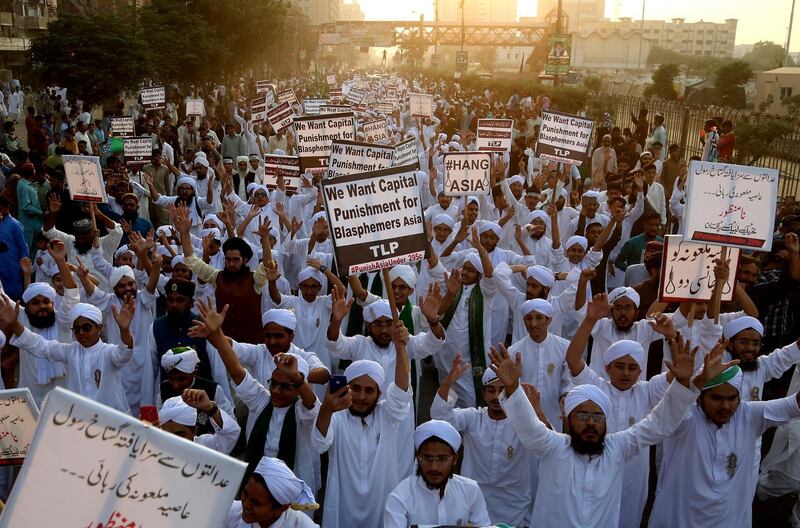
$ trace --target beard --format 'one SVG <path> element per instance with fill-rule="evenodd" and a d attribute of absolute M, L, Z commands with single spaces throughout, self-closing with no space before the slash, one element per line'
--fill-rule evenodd
<path fill-rule="evenodd" d="M 604 442 L 605 434 L 602 435 L 598 441 L 586 441 L 580 438 L 578 434 L 570 432 L 571 444 L 576 453 L 586 455 L 599 455 L 603 453 L 604 447 Z"/>
<path fill-rule="evenodd" d="M 740 359 L 740 362 L 738 366 L 740 367 L 742 371 L 747 372 L 752 372 L 758 370 L 758 364 L 757 360 L 747 361 L 741 359 L 738 355 L 733 357 L 736 359 Z"/>
<path fill-rule="evenodd" d="M 167 320 L 170 324 L 175 325 L 180 325 L 186 319 L 187 313 L 181 311 L 173 312 L 167 311 L 166 316 L 167 316 Z"/>
<path fill-rule="evenodd" d="M 50 310 L 47 315 L 43 316 L 36 315 L 32 314 L 27 314 L 28 320 L 32 327 L 41 329 L 53 327 L 56 317 L 55 311 Z"/>
<path fill-rule="evenodd" d="M 422 478 L 425 483 L 426 487 L 430 490 L 439 490 L 441 486 L 434 485 L 429 482 L 426 477 L 422 472 L 418 464 L 417 463 L 416 475 Z M 450 474 L 447 478 L 448 481 L 452 479 L 454 473 L 452 469 Z"/>
<path fill-rule="evenodd" d="M 359 411 L 355 410 L 352 406 L 348 408 L 350 414 L 358 418 L 365 418 L 373 413 L 377 404 L 377 399 L 376 402 L 371 405 L 366 411 Z"/>

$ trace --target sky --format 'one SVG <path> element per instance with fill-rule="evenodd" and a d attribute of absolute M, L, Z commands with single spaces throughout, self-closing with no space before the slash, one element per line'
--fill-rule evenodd
<path fill-rule="evenodd" d="M 688 22 L 702 20 L 722 23 L 727 18 L 738 18 L 736 44 L 751 44 L 761 40 L 771 40 L 783 45 L 785 42 L 792 0 L 708 0 L 704 2 L 696 0 L 649 0 L 646 6 L 645 19 L 659 19 L 684 18 Z M 367 20 L 418 20 L 421 13 L 425 13 L 425 20 L 433 20 L 433 0 L 403 0 L 399 2 L 387 0 L 359 0 Z M 626 16 L 637 19 L 641 17 L 642 0 L 606 0 L 606 17 L 613 17 L 616 2 L 620 3 L 620 16 Z M 800 51 L 800 1 L 795 13 L 791 51 Z M 518 0 L 518 16 L 536 16 L 536 0 Z"/>

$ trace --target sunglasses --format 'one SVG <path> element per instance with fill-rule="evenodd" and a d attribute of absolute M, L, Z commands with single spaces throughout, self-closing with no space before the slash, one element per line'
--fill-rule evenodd
<path fill-rule="evenodd" d="M 297 389 L 303 384 L 298 382 L 297 384 L 278 382 L 272 379 L 269 380 L 269 385 L 271 389 L 279 389 L 285 392 Z"/>
<path fill-rule="evenodd" d="M 95 326 L 94 324 L 90 323 L 84 323 L 77 325 L 73 325 L 73 333 L 77 334 L 82 332 L 83 333 L 87 333 L 91 331 Z"/>

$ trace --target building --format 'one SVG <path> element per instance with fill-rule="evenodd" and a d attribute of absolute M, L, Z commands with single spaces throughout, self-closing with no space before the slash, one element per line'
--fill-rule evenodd
<path fill-rule="evenodd" d="M 27 63 L 27 51 L 30 47 L 32 39 L 46 31 L 49 21 L 57 18 L 57 0 L 12 0 L 0 1 L 0 82 L 7 83 L 11 81 L 13 71 L 13 77 L 17 76 L 15 71 Z"/>
<path fill-rule="evenodd" d="M 365 21 L 365 16 L 358 2 L 353 1 L 350 3 L 342 3 L 339 16 L 339 21 Z"/>
<path fill-rule="evenodd" d="M 317 25 L 339 21 L 341 16 L 342 0 L 296 0 L 295 4 L 308 19 L 310 25 Z"/>
<path fill-rule="evenodd" d="M 601 33 L 597 31 L 588 31 L 579 33 L 573 35 L 572 57 L 571 68 L 578 70 L 587 70 L 591 72 L 596 72 L 601 70 L 614 71 L 639 68 L 640 49 L 644 62 L 651 49 L 652 42 L 641 37 L 641 33 L 630 31 L 618 31 Z"/>
<path fill-rule="evenodd" d="M 463 0 L 464 6 L 464 24 L 514 24 L 517 20 L 517 0 Z M 439 23 L 461 23 L 462 18 L 461 7 L 461 0 L 436 0 L 436 8 Z"/>
<path fill-rule="evenodd" d="M 760 110 L 763 105 L 767 113 L 779 115 L 787 115 L 786 109 L 783 105 L 782 101 L 796 95 L 800 95 L 800 67 L 783 67 L 772 70 L 761 72 L 757 74 L 756 85 L 756 92 L 755 109 Z"/>
<path fill-rule="evenodd" d="M 594 22 L 605 18 L 605 0 L 562 0 L 562 15 L 565 21 L 564 26 L 565 32 L 570 33 L 583 30 L 587 23 Z M 537 3 L 537 21 L 546 21 L 551 16 L 556 17 L 558 6 L 558 0 L 539 0 Z"/>

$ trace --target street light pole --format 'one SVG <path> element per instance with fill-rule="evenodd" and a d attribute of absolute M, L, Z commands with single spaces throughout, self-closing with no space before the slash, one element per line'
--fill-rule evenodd
<path fill-rule="evenodd" d="M 640 71 L 642 68 L 642 49 L 644 37 L 644 24 L 645 14 L 646 0 L 642 0 L 642 12 L 640 24 L 640 36 L 638 58 L 638 67 Z"/>
<path fill-rule="evenodd" d="M 464 11 L 464 6 L 465 0 L 460 0 L 461 18 L 461 45 L 460 50 L 463 51 L 465 42 L 465 34 Z"/>
<path fill-rule="evenodd" d="M 791 14 L 790 15 L 789 22 L 788 31 L 785 50 L 785 57 L 783 66 L 788 66 L 789 62 L 789 48 L 791 40 L 791 35 L 793 26 L 793 22 L 795 7 L 795 0 L 792 0 Z"/>

